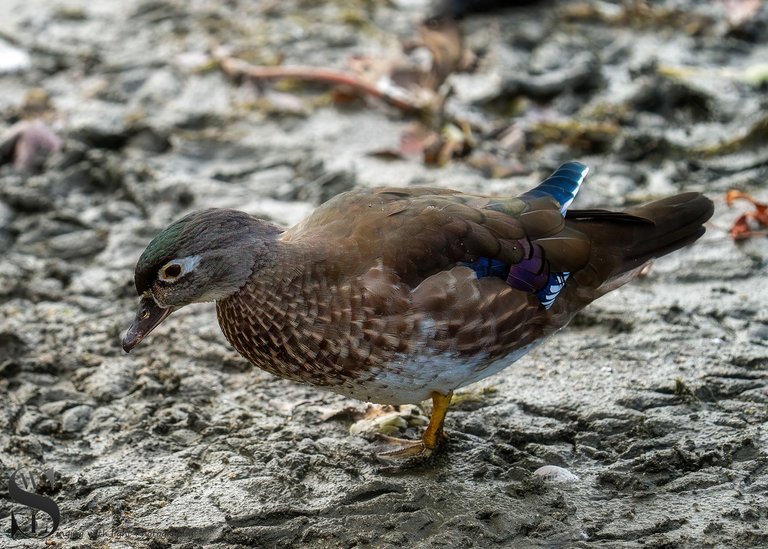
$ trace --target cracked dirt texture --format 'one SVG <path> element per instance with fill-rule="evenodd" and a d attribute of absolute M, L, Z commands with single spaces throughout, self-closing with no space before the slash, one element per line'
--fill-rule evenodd
<path fill-rule="evenodd" d="M 410 36 L 429 8 L 424 2 L 188 2 L 179 0 L 66 2 L 4 0 L 0 39 L 32 55 L 28 69 L 0 76 L 0 130 L 9 127 L 30 104 L 29 89 L 40 88 L 51 98 L 45 117 L 65 144 L 36 176 L 0 166 L 0 527 L 10 529 L 7 477 L 16 468 L 56 470 L 56 484 L 46 492 L 62 509 L 61 527 L 49 541 L 61 548 L 117 547 L 756 547 L 768 545 L 768 286 L 766 237 L 735 244 L 726 231 L 741 210 L 725 207 L 724 192 L 734 186 L 767 200 L 768 157 L 765 84 L 737 77 L 767 58 L 766 5 L 738 32 L 726 24 L 726 3 L 652 2 L 665 16 L 589 17 L 589 6 L 612 12 L 606 3 L 541 2 L 530 8 L 468 19 L 467 43 L 481 59 L 474 73 L 454 75 L 450 109 L 487 129 L 476 134 L 478 152 L 500 153 L 499 129 L 511 126 L 527 137 L 510 152 L 523 169 L 493 180 L 461 159 L 442 167 L 427 167 L 416 157 L 387 161 L 369 153 L 395 147 L 411 119 L 378 104 L 333 107 L 321 85 L 284 89 L 303 103 L 280 96 L 267 106 L 258 100 L 264 90 L 215 71 L 192 72 L 185 58 L 220 43 L 256 63 L 295 63 L 342 68 L 352 55 L 385 56 Z M 136 308 L 131 272 L 138 256 L 155 232 L 192 208 L 236 207 L 290 226 L 326 198 L 353 186 L 429 184 L 487 193 L 515 194 L 532 186 L 562 161 L 577 157 L 593 169 L 575 207 L 619 207 L 683 190 L 702 190 L 717 203 L 708 232 L 697 244 L 656 262 L 648 275 L 596 302 L 547 343 L 500 374 L 464 390 L 469 393 L 448 415 L 449 448 L 430 465 L 397 469 L 373 458 L 378 443 L 350 434 L 349 406 L 364 410 L 365 404 L 275 378 L 250 367 L 223 340 L 211 303 L 180 310 L 128 357 L 118 343 Z M 542 119 L 607 123 L 607 136 L 594 131 L 564 139 L 534 126 Z M 579 480 L 557 483 L 532 474 L 543 465 L 563 466 Z M 41 542 L 3 539 L 2 547 L 39 547 Z"/>

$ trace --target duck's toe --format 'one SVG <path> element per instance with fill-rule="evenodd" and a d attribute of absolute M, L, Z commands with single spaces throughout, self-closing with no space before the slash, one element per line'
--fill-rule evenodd
<path fill-rule="evenodd" d="M 378 435 L 392 448 L 376 454 L 378 458 L 389 461 L 412 459 L 428 459 L 435 455 L 444 445 L 445 435 L 441 433 L 434 443 L 428 445 L 424 439 L 418 440 L 404 439 L 383 435 Z"/>
<path fill-rule="evenodd" d="M 421 439 L 417 441 L 397 438 L 384 435 L 379 435 L 390 444 L 399 447 L 378 454 L 379 458 L 390 460 L 408 459 L 415 458 L 424 459 L 432 457 L 444 444 L 446 437 L 443 427 L 445 418 L 451 399 L 452 393 L 444 394 L 432 392 L 433 410 L 429 423 Z"/>

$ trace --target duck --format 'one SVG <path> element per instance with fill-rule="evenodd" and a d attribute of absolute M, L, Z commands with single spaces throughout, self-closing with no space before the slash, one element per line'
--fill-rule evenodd
<path fill-rule="evenodd" d="M 214 208 L 194 211 L 172 223 L 151 240 L 135 264 L 134 283 L 140 299 L 137 315 L 122 339 L 122 348 L 128 353 L 175 311 L 190 304 L 215 301 L 218 323 L 230 345 L 255 366 L 279 377 L 311 385 L 367 402 L 397 405 L 433 400 L 431 418 L 420 440 L 389 438 L 392 449 L 380 455 L 391 459 L 429 457 L 443 446 L 445 417 L 454 391 L 502 371 L 549 338 L 591 302 L 634 279 L 650 261 L 691 244 L 705 233 L 704 223 L 713 215 L 713 202 L 699 192 L 686 192 L 619 211 L 569 208 L 588 174 L 587 165 L 569 160 L 534 188 L 515 197 L 496 197 L 431 187 L 392 187 L 358 188 L 338 195 L 316 208 L 306 219 L 287 229 L 239 210 Z"/>

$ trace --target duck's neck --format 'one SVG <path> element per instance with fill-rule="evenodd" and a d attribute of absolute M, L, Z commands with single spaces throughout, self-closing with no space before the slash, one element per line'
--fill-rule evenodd
<path fill-rule="evenodd" d="M 222 301 L 236 295 L 251 283 L 255 273 L 268 271 L 275 265 L 280 265 L 279 252 L 279 242 L 280 228 L 258 219 L 252 219 L 250 223 L 240 231 L 233 233 L 227 246 L 216 250 L 214 259 L 216 266 L 216 285 L 211 291 L 208 301 Z"/>
<path fill-rule="evenodd" d="M 305 358 L 295 345 L 297 334 L 311 331 L 311 325 L 317 314 L 317 302 L 312 299 L 322 293 L 313 285 L 316 279 L 312 275 L 312 268 L 317 250 L 294 243 L 284 243 L 277 238 L 271 245 L 274 261 L 262 264 L 255 264 L 252 273 L 245 284 L 236 292 L 224 299 L 217 301 L 217 314 L 220 327 L 228 340 L 240 354 L 261 368 L 283 377 L 302 379 L 301 369 Z"/>

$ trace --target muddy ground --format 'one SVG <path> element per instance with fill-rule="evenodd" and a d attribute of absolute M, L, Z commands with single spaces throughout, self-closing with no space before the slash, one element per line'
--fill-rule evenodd
<path fill-rule="evenodd" d="M 61 510 L 61 525 L 47 543 L 64 548 L 115 547 L 755 547 L 768 545 L 768 317 L 768 242 L 764 235 L 735 245 L 727 230 L 748 205 L 725 206 L 724 193 L 734 187 L 768 200 L 767 6 L 757 2 L 552 3 L 469 18 L 464 24 L 467 48 L 475 53 L 474 70 L 451 76 L 446 122 L 466 120 L 473 136 L 455 160 L 429 167 L 420 152 L 401 154 L 401 137 L 417 118 L 375 101 L 352 100 L 320 84 L 254 83 L 225 75 L 204 57 L 215 49 L 257 64 L 301 64 L 344 69 L 352 56 L 395 57 L 430 8 L 424 1 L 229 1 L 5 0 L 0 8 L 0 131 L 21 119 L 42 119 L 58 134 L 63 146 L 33 175 L 8 164 L 0 168 L 0 468 L 0 526 L 7 535 L 12 507 L 28 532 L 29 511 L 10 501 L 7 479 L 15 469 L 25 468 Z M 685 189 L 703 191 L 717 203 L 708 232 L 696 245 L 657 262 L 647 276 L 596 302 L 557 336 L 509 369 L 465 391 L 448 416 L 449 450 L 427 466 L 396 468 L 375 459 L 378 443 L 348 431 L 365 404 L 272 377 L 253 369 L 228 346 L 216 323 L 213 304 L 180 310 L 129 356 L 122 352 L 118 340 L 135 313 L 132 267 L 156 231 L 192 208 L 233 206 L 291 225 L 328 197 L 353 186 L 429 184 L 496 194 L 521 192 L 570 157 L 589 163 L 593 171 L 576 205 L 620 207 Z M 543 465 L 561 466 L 579 478 L 550 479 L 532 474 Z M 5 539 L 2 547 L 39 547 L 43 542 Z M 43 472 L 55 470 L 55 486 L 45 487 Z M 425 61 L 418 49 L 407 59 Z M 417 425 L 400 435 L 418 436 Z"/>

